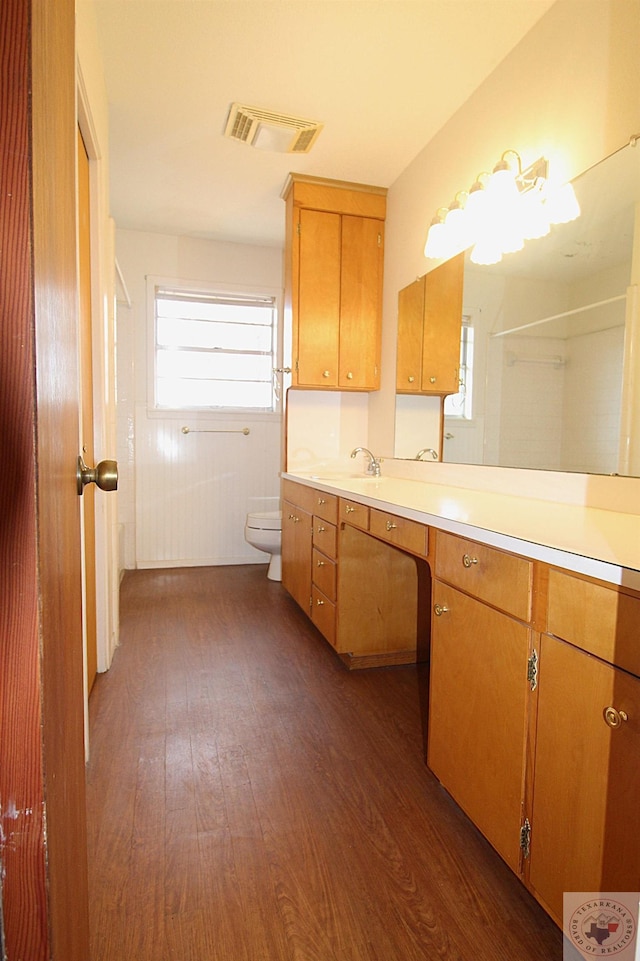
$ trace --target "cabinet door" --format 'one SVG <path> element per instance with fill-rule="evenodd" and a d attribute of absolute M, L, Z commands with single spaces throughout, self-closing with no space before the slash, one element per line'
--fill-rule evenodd
<path fill-rule="evenodd" d="M 427 393 L 446 394 L 456 393 L 459 388 L 459 363 L 463 300 L 464 254 L 459 254 L 428 273 L 425 279 L 425 294 L 422 371 L 422 390 Z"/>
<path fill-rule="evenodd" d="M 525 737 L 528 707 L 527 665 L 530 630 L 524 625 L 451 588 L 436 581 L 433 595 L 434 603 L 442 613 L 433 617 L 432 632 L 428 753 L 428 765 L 444 786 L 513 870 L 519 872 L 522 804 L 525 767 Z"/>
<path fill-rule="evenodd" d="M 383 253 L 383 223 L 375 219 L 344 215 L 342 219 L 342 253 L 339 350 L 339 387 L 349 389 L 377 389 L 379 385 L 382 295 Z"/>
<path fill-rule="evenodd" d="M 398 301 L 397 365 L 396 370 L 396 392 L 420 393 L 422 378 L 422 352 L 425 282 L 424 276 L 398 292 Z"/>
<path fill-rule="evenodd" d="M 311 592 L 312 525 L 312 515 L 288 501 L 283 501 L 282 510 L 282 585 L 306 613 L 310 614 Z"/>
<path fill-rule="evenodd" d="M 530 884 L 558 922 L 562 919 L 563 892 L 639 891 L 640 883 L 640 680 L 560 640 L 543 634 L 540 653 L 534 794 L 531 821 Z M 603 714 L 609 706 L 627 715 L 617 728 L 609 727 Z"/>
<path fill-rule="evenodd" d="M 294 348 L 297 360 L 297 385 L 311 387 L 338 387 L 338 352 L 341 270 L 341 218 L 339 214 L 302 209 L 299 215 L 299 268 L 297 328 L 294 332 Z"/>

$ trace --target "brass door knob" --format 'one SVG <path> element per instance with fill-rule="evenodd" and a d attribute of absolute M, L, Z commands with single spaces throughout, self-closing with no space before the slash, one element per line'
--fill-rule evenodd
<path fill-rule="evenodd" d="M 104 460 L 98 463 L 95 468 L 91 468 L 86 465 L 80 454 L 77 461 L 76 482 L 77 480 L 77 493 L 82 496 L 85 484 L 94 483 L 103 491 L 113 491 L 117 489 L 118 477 L 118 470 L 117 461 L 113 460 Z"/>
<path fill-rule="evenodd" d="M 436 603 L 434 606 L 434 612 L 436 616 L 441 616 L 450 610 L 444 605 L 440 605 Z"/>
<path fill-rule="evenodd" d="M 622 723 L 628 720 L 628 716 L 626 712 L 617 710 L 612 706 L 604 708 L 603 715 L 605 722 L 610 728 L 615 729 L 621 726 Z"/>

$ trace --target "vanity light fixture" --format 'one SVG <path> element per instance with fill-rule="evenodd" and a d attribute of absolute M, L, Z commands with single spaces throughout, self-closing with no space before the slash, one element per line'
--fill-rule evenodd
<path fill-rule="evenodd" d="M 568 222 L 579 216 L 580 209 L 571 184 L 553 185 L 548 179 L 548 160 L 540 158 L 523 171 L 520 157 L 515 150 L 506 150 L 490 174 L 485 172 L 480 173 L 468 192 L 459 190 L 449 208 L 439 208 L 430 226 L 424 253 L 429 259 L 445 259 L 472 246 L 471 261 L 478 264 L 491 264 L 499 262 L 504 254 L 522 249 L 525 241 L 545 236 L 553 225 Z"/>

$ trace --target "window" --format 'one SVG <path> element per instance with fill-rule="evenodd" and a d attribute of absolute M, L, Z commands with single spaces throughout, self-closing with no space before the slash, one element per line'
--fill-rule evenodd
<path fill-rule="evenodd" d="M 472 419 L 473 371 L 473 349 L 474 331 L 472 322 L 473 318 L 471 313 L 465 313 L 462 318 L 459 371 L 459 391 L 454 395 L 450 395 L 445 398 L 444 412 L 445 416 L 468 420 Z"/>
<path fill-rule="evenodd" d="M 153 283 L 154 328 L 154 407 L 165 409 L 210 409 L 275 411 L 274 380 L 277 301 L 274 295 L 245 295 L 233 293 L 212 293 Z"/>

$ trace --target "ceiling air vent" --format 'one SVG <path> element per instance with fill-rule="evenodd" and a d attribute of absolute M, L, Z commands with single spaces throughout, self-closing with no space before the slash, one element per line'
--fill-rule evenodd
<path fill-rule="evenodd" d="M 321 123 L 242 104 L 232 103 L 224 133 L 226 137 L 249 144 L 259 149 L 288 153 L 309 153 L 323 127 Z"/>

